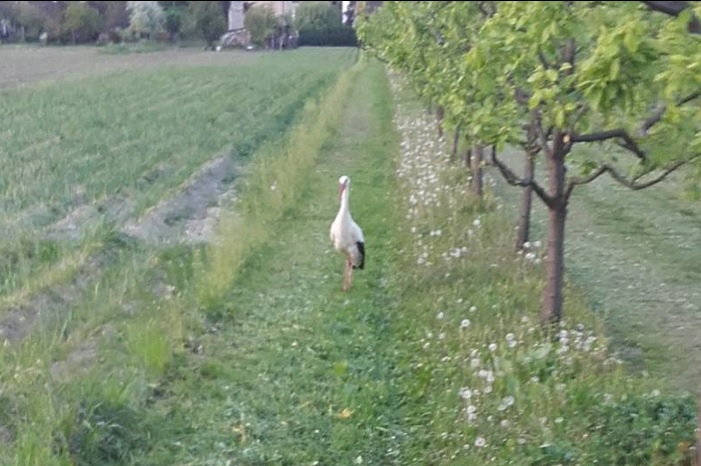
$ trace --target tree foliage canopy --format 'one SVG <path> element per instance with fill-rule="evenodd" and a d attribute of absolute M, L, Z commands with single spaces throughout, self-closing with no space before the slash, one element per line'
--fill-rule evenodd
<path fill-rule="evenodd" d="M 252 43 L 260 47 L 264 45 L 266 38 L 275 31 L 278 21 L 273 11 L 266 6 L 254 6 L 247 11 L 244 21 L 244 25 L 246 29 L 250 34 Z"/>
<path fill-rule="evenodd" d="M 444 108 L 446 122 L 460 129 L 474 145 L 493 146 L 492 160 L 510 184 L 532 188 L 550 211 L 547 273 L 549 282 L 544 292 L 543 320 L 559 320 L 562 306 L 562 279 L 566 206 L 574 188 L 607 173 L 630 189 L 641 189 L 657 183 L 682 165 L 701 160 L 701 22 L 701 2 L 430 2 L 386 2 L 374 15 L 357 18 L 357 31 L 364 48 L 407 76 L 419 96 Z M 548 187 L 535 180 L 520 178 L 495 155 L 506 145 L 536 146 L 548 164 Z M 593 142 L 602 145 L 595 150 L 582 149 Z M 622 162 L 624 153 L 633 156 Z"/>
<path fill-rule="evenodd" d="M 190 2 L 189 7 L 189 16 L 193 30 L 211 46 L 216 41 L 226 32 L 228 26 L 219 1 L 204 1 L 200 2 Z"/>
<path fill-rule="evenodd" d="M 341 10 L 329 2 L 314 1 L 308 2 L 301 2 L 296 10 L 295 23 L 295 28 L 299 31 L 322 31 L 337 28 L 342 24 Z"/>
<path fill-rule="evenodd" d="M 130 29 L 138 34 L 145 34 L 151 37 L 153 36 L 164 28 L 166 19 L 164 10 L 157 1 L 128 1 L 126 7 L 130 15 Z"/>

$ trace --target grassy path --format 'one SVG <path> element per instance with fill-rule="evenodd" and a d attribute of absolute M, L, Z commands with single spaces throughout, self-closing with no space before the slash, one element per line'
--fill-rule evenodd
<path fill-rule="evenodd" d="M 594 309 L 606 319 L 606 326 L 612 337 L 612 346 L 634 371 L 646 371 L 655 378 L 666 382 L 671 389 L 696 391 L 701 379 L 701 291 L 701 254 L 697 246 L 701 240 L 701 205 L 681 198 L 679 179 L 673 179 L 648 190 L 631 192 L 606 177 L 575 191 L 570 204 L 567 229 L 566 266 L 569 279 L 584 292 Z M 539 201 L 534 202 L 533 239 L 546 239 L 546 212 Z M 499 190 L 511 200 L 520 195 L 517 189 L 506 187 Z"/>
<path fill-rule="evenodd" d="M 178 406 L 175 418 L 187 419 L 177 448 L 156 453 L 159 464 L 173 464 L 173 454 L 180 464 L 247 464 L 390 464 L 396 440 L 392 432 L 398 420 L 398 398 L 393 388 L 391 342 L 391 299 L 385 286 L 388 252 L 386 233 L 393 212 L 383 201 L 389 189 L 392 170 L 386 155 L 394 152 L 386 147 L 396 143 L 391 128 L 390 95 L 382 69 L 375 64 L 360 74 L 347 101 L 343 128 L 323 155 L 315 172 L 309 174 L 301 203 L 279 223 L 275 239 L 251 259 L 233 288 L 226 314 L 234 317 L 219 321 L 219 330 L 203 341 L 204 355 L 179 372 L 163 405 Z M 336 181 L 343 173 L 352 177 L 351 209 L 368 236 L 368 260 L 367 269 L 355 275 L 352 293 L 341 293 L 343 259 L 331 250 L 327 231 L 337 209 Z M 178 393 L 189 394 L 178 404 Z"/>
<path fill-rule="evenodd" d="M 697 246 L 701 241 L 701 209 L 698 204 L 680 199 L 676 185 L 659 186 L 643 192 L 630 192 L 608 180 L 582 189 L 574 196 L 569 232 L 571 240 L 568 248 L 571 278 L 585 288 L 595 308 L 604 315 L 623 357 L 640 370 L 646 370 L 654 377 L 669 381 L 671 387 L 696 391 L 701 379 L 701 256 Z"/>

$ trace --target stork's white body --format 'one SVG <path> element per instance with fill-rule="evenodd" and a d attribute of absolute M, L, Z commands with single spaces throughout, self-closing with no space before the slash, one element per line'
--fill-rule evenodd
<path fill-rule="evenodd" d="M 339 180 L 339 189 L 340 207 L 336 217 L 330 228 L 330 238 L 336 251 L 340 252 L 346 256 L 346 263 L 344 277 L 343 290 L 348 291 L 351 285 L 353 269 L 363 269 L 365 261 L 365 240 L 362 230 L 352 217 L 349 205 L 349 197 L 350 179 L 346 176 L 342 176 Z"/>

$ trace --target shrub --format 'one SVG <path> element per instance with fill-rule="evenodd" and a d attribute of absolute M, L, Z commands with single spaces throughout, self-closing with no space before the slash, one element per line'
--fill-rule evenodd
<path fill-rule="evenodd" d="M 61 26 L 61 35 L 63 40 L 70 40 L 71 43 L 94 41 L 98 36 L 102 26 L 103 21 L 98 11 L 84 3 L 78 2 L 69 2 L 64 14 Z"/>
<path fill-rule="evenodd" d="M 252 43 L 260 47 L 264 45 L 267 37 L 274 32 L 277 25 L 277 20 L 272 10 L 264 6 L 260 7 L 254 6 L 246 12 L 244 23 L 245 28 L 249 31 Z"/>
<path fill-rule="evenodd" d="M 227 31 L 227 23 L 219 1 L 205 1 L 203 2 L 191 2 L 189 6 L 189 13 L 190 29 L 201 38 L 204 40 L 209 48 L 213 48 L 214 43 Z"/>
<path fill-rule="evenodd" d="M 296 10 L 295 27 L 299 32 L 317 30 L 327 30 L 336 28 L 342 24 L 341 11 L 338 7 L 332 5 L 328 2 L 312 1 L 314 2 L 302 2 Z"/>
<path fill-rule="evenodd" d="M 157 1 L 129 1 L 126 7 L 130 14 L 130 28 L 137 36 L 146 35 L 150 38 L 158 32 L 162 30 L 165 24 L 165 13 Z"/>

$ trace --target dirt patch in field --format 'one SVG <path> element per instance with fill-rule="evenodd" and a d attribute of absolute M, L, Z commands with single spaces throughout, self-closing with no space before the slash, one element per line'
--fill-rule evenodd
<path fill-rule="evenodd" d="M 6 46 L 0 46 L 0 89 L 26 85 L 41 81 L 97 76 L 125 70 L 147 70 L 161 67 L 218 66 L 228 66 L 248 63 L 255 59 L 255 55 L 241 51 L 209 52 L 193 48 L 174 49 L 163 51 L 139 53 L 111 54 L 101 53 L 101 49 L 96 47 L 64 47 Z"/>
<path fill-rule="evenodd" d="M 134 206 L 132 201 L 126 197 L 118 196 L 111 196 L 92 204 L 87 204 L 82 201 L 77 203 L 75 207 L 62 218 L 49 227 L 47 235 L 49 239 L 60 241 L 78 241 L 93 227 L 100 222 L 105 222 L 120 225 L 124 223 L 134 212 Z"/>
<path fill-rule="evenodd" d="M 12 307 L 5 313 L 0 321 L 0 340 L 7 344 L 17 343 L 27 336 L 37 321 L 43 318 L 48 320 L 59 318 L 70 310 L 71 304 L 75 302 L 80 294 L 85 291 L 91 283 L 100 278 L 107 255 L 102 254 L 87 262 L 70 282 L 66 285 L 45 290 L 35 294 L 24 304 Z"/>
<path fill-rule="evenodd" d="M 95 204 L 87 204 L 78 206 L 49 228 L 49 237 L 65 241 L 76 240 L 94 222 L 109 220 L 123 226 L 120 237 L 125 241 L 143 241 L 152 245 L 162 245 L 184 242 L 192 243 L 210 241 L 213 237 L 223 204 L 231 201 L 235 194 L 235 181 L 243 171 L 232 155 L 222 155 L 206 163 L 185 182 L 175 195 L 159 203 L 140 218 L 127 220 L 133 211 L 133 206 L 128 198 L 112 197 Z M 84 291 L 101 276 L 112 251 L 108 249 L 89 259 L 70 283 L 39 292 L 30 298 L 26 304 L 9 309 L 0 320 L 0 341 L 14 343 L 22 340 L 28 335 L 35 323 L 43 317 L 54 320 L 69 311 L 71 304 L 76 302 Z M 152 290 L 159 296 L 165 294 L 162 283 L 155 282 Z M 91 355 L 90 351 L 81 348 L 82 355 L 71 356 L 82 362 Z"/>
<path fill-rule="evenodd" d="M 127 222 L 123 229 L 126 234 L 152 244 L 169 243 L 183 240 L 191 242 L 209 241 L 212 237 L 220 211 L 220 201 L 232 197 L 231 185 L 238 170 L 232 156 L 220 156 L 202 166 L 183 186 L 178 194 L 157 204 L 138 220 Z"/>

